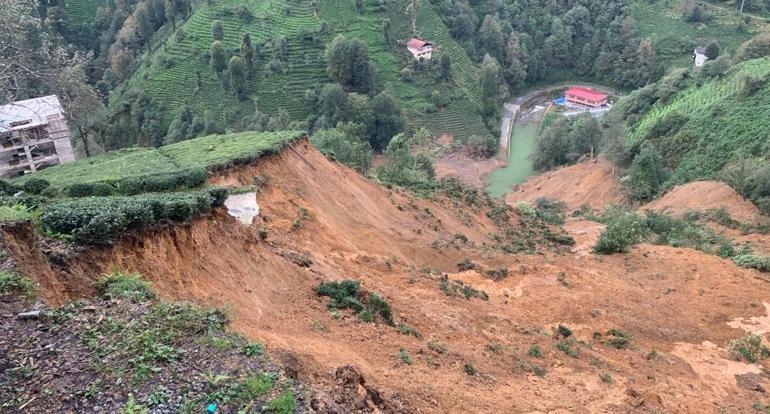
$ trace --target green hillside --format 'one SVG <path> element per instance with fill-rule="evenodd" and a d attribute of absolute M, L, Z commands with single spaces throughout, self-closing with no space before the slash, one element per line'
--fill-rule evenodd
<path fill-rule="evenodd" d="M 635 20 L 637 32 L 640 37 L 648 37 L 653 40 L 659 57 L 668 67 L 675 66 L 683 67 L 692 65 L 692 49 L 699 46 L 705 46 L 709 41 L 717 40 L 724 51 L 735 52 L 740 44 L 751 38 L 756 31 L 757 27 L 748 25 L 744 31 L 737 30 L 738 19 L 735 13 L 711 8 L 706 9 L 711 20 L 703 23 L 695 22 L 688 22 L 682 18 L 682 13 L 678 9 L 680 2 L 673 0 L 659 0 L 655 2 L 639 1 L 631 3 L 631 13 Z"/>
<path fill-rule="evenodd" d="M 644 142 L 650 142 L 660 151 L 666 165 L 675 171 L 670 183 L 679 183 L 702 178 L 714 177 L 724 168 L 740 158 L 757 158 L 767 160 L 770 156 L 770 140 L 767 135 L 770 130 L 770 84 L 767 80 L 770 75 L 770 58 L 762 58 L 739 63 L 724 75 L 711 77 L 705 72 L 688 71 L 676 73 L 661 81 L 635 92 L 616 106 L 612 111 L 622 114 L 628 122 L 625 134 L 627 142 L 632 148 L 639 148 Z"/>
<path fill-rule="evenodd" d="M 168 125 L 179 107 L 186 103 L 198 115 L 208 110 L 210 115 L 230 126 L 236 125 L 241 118 L 251 115 L 256 108 L 270 116 L 285 108 L 293 120 L 305 120 L 311 109 L 304 98 L 306 91 L 329 81 L 323 56 L 326 44 L 339 34 L 362 40 L 368 45 L 371 60 L 377 65 L 379 87 L 393 95 L 404 110 L 408 120 L 417 125 L 425 125 L 435 134 L 449 132 L 462 139 L 472 134 L 488 134 L 478 110 L 477 69 L 460 46 L 454 42 L 429 3 L 421 6 L 418 21 L 421 35 L 439 43 L 440 51 L 451 54 L 453 82 L 446 84 L 436 81 L 437 73 L 417 74 L 413 82 L 404 82 L 399 71 L 410 62 L 404 50 L 396 50 L 395 42 L 388 48 L 381 28 L 383 18 L 392 14 L 393 27 L 391 31 L 393 39 L 406 40 L 412 33 L 399 23 L 410 20 L 403 15 L 404 5 L 399 1 L 389 2 L 385 12 L 376 12 L 368 8 L 362 15 L 357 15 L 354 0 L 326 0 L 314 2 L 280 0 L 264 1 L 250 0 L 227 0 L 215 2 L 212 6 L 202 5 L 179 27 L 184 36 L 172 35 L 152 53 L 143 55 L 144 62 L 112 99 L 113 104 L 120 102 L 120 94 L 132 88 L 141 89 L 154 98 L 162 111 L 164 124 Z M 249 32 L 254 44 L 263 44 L 255 77 L 250 80 L 251 99 L 238 100 L 209 67 L 208 51 L 212 42 L 211 25 L 218 19 L 224 26 L 224 47 L 237 52 L 243 34 Z M 288 45 L 288 63 L 285 73 L 276 73 L 269 68 L 273 55 L 271 41 L 284 37 Z M 242 4 L 254 15 L 252 20 L 240 18 L 235 11 Z M 434 89 L 442 100 L 442 108 L 437 110 L 432 100 Z M 317 42 L 311 39 L 324 21 L 326 29 Z M 199 73 L 201 88 L 195 87 Z"/>

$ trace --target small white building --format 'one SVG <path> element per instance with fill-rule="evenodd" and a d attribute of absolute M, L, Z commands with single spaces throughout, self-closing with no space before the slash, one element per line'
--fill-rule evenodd
<path fill-rule="evenodd" d="M 45 167 L 74 161 L 74 156 L 70 140 L 70 135 L 63 109 L 59 100 L 55 95 L 13 102 L 0 107 L 0 176 L 10 178 L 37 171 Z"/>
<path fill-rule="evenodd" d="M 434 46 L 432 43 L 416 38 L 410 38 L 406 43 L 407 48 L 414 58 L 420 60 L 420 59 L 429 60 L 432 58 L 432 54 L 434 51 Z"/>
<path fill-rule="evenodd" d="M 694 62 L 694 66 L 697 68 L 703 67 L 708 59 L 708 57 L 705 53 L 705 49 L 701 47 L 699 47 L 694 49 L 693 54 Z"/>

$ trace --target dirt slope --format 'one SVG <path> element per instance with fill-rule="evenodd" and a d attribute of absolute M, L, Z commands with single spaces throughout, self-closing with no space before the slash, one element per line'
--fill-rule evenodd
<path fill-rule="evenodd" d="M 659 211 L 665 211 L 672 214 L 678 215 L 690 210 L 703 210 L 725 208 L 732 217 L 741 222 L 753 222 L 760 213 L 756 206 L 748 200 L 742 197 L 726 184 L 712 181 L 695 181 L 674 188 L 655 200 L 646 205 L 641 209 L 649 209 Z"/>
<path fill-rule="evenodd" d="M 222 212 L 188 225 L 159 229 L 123 239 L 112 246 L 61 260 L 64 274 L 31 256 L 19 261 L 44 279 L 57 277 L 61 288 L 48 295 L 54 300 L 88 292 L 96 273 L 115 266 L 142 272 L 165 298 L 193 300 L 229 309 L 235 329 L 250 338 L 264 341 L 272 354 L 277 353 L 307 381 L 330 385 L 336 368 L 349 364 L 360 368 L 368 383 L 381 390 L 383 398 L 406 412 L 439 413 L 625 413 L 749 412 L 754 401 L 768 401 L 760 390 L 770 387 L 766 361 L 760 366 L 729 360 L 724 346 L 748 330 L 762 331 L 750 318 L 766 317 L 770 296 L 764 274 L 735 267 L 731 262 L 691 250 L 642 245 L 628 254 L 596 257 L 587 251 L 599 229 L 584 229 L 579 222 L 571 222 L 568 229 L 579 241 L 573 254 L 504 255 L 490 250 L 490 233 L 498 231 L 483 212 L 453 203 L 414 199 L 367 181 L 348 169 L 330 162 L 305 143 L 298 144 L 296 153 L 290 149 L 255 165 L 231 170 L 211 179 L 217 184 L 260 184 L 257 198 L 262 216 L 249 228 Z M 396 328 L 360 322 L 350 315 L 335 318 L 312 290 L 321 280 L 360 279 L 365 288 L 382 294 L 392 307 L 396 321 L 415 327 L 421 337 L 400 334 Z M 441 275 L 489 293 L 489 300 L 447 295 L 442 289 Z M 458 272 L 456 264 L 467 258 L 485 269 L 504 266 L 509 275 L 496 282 L 475 269 Z M 608 345 L 604 334 L 613 327 L 631 334 L 631 345 L 620 350 Z M 569 327 L 580 342 L 566 342 L 553 331 L 559 323 Z M 20 245 L 14 232 L 5 232 L 7 246 Z M 452 243 L 458 233 L 468 238 L 468 243 Z M 573 193 L 572 204 L 591 201 Z M 411 365 L 398 356 L 401 349 L 411 358 Z M 615 198 L 602 187 L 601 197 Z M 22 255 L 24 249 L 8 249 Z"/>
<path fill-rule="evenodd" d="M 612 164 L 600 156 L 595 160 L 588 160 L 574 165 L 561 168 L 533 177 L 512 190 L 506 197 L 506 202 L 512 206 L 522 201 L 533 202 L 540 197 L 563 201 L 571 210 L 586 204 L 596 209 L 600 209 L 611 204 L 624 204 L 626 200 L 622 192 L 622 188 L 615 175 Z"/>

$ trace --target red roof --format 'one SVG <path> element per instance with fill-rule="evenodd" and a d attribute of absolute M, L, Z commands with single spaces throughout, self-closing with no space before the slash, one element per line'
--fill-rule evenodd
<path fill-rule="evenodd" d="M 406 43 L 407 47 L 415 49 L 419 49 L 423 47 L 428 45 L 432 45 L 431 43 L 417 38 L 411 38 Z"/>
<path fill-rule="evenodd" d="M 580 87 L 572 87 L 565 91 L 565 95 L 571 95 L 594 101 L 601 101 L 608 98 L 608 95 L 602 93 L 593 89 Z"/>

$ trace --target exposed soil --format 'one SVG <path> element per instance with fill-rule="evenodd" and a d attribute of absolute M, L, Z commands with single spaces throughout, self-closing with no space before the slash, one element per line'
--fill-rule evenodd
<path fill-rule="evenodd" d="M 649 209 L 659 211 L 664 211 L 671 214 L 679 215 L 691 210 L 703 210 L 724 208 L 734 219 L 745 223 L 754 222 L 760 213 L 756 206 L 750 201 L 742 197 L 726 184 L 712 181 L 695 181 L 674 188 L 655 200 L 646 205 L 641 209 Z"/>
<path fill-rule="evenodd" d="M 234 329 L 251 339 L 265 341 L 269 352 L 282 355 L 279 361 L 296 368 L 299 378 L 321 388 L 342 389 L 384 412 L 478 413 L 632 413 L 751 412 L 753 402 L 770 402 L 764 391 L 770 387 L 767 360 L 755 365 L 730 360 L 724 346 L 745 333 L 734 321 L 768 317 L 764 303 L 770 303 L 767 274 L 736 267 L 732 262 L 689 249 L 642 245 L 625 254 L 598 257 L 589 251 L 601 229 L 597 224 L 570 220 L 565 229 L 577 240 L 572 252 L 507 255 L 490 248 L 498 228 L 483 211 L 445 200 L 421 200 L 371 183 L 349 169 L 327 160 L 305 142 L 296 145 L 299 155 L 289 150 L 253 165 L 224 172 L 210 180 L 215 184 L 246 185 L 269 178 L 257 195 L 261 215 L 247 228 L 222 211 L 188 225 L 163 228 L 124 238 L 111 247 L 96 249 L 66 260 L 64 273 L 47 265 L 22 233 L 4 231 L 9 252 L 20 255 L 19 268 L 48 287 L 45 298 L 54 303 L 91 293 L 96 275 L 115 266 L 142 273 L 165 299 L 187 299 L 229 309 Z M 597 208 L 623 199 L 608 163 L 589 161 L 531 180 L 507 200 L 513 203 L 543 196 L 565 201 L 572 209 L 586 203 Z M 324 280 L 358 279 L 368 291 L 380 293 L 391 305 L 396 323 L 413 327 L 420 336 L 400 334 L 398 328 L 359 321 L 351 314 L 332 314 L 312 289 Z M 488 300 L 451 294 L 449 280 L 488 293 Z M 507 268 L 509 276 L 493 279 L 483 270 L 458 270 L 457 264 L 468 258 L 480 269 Z M 630 334 L 628 347 L 611 347 L 606 332 L 614 327 Z M 569 327 L 577 341 L 565 339 L 555 331 L 559 324 Z M 349 365 L 360 371 L 365 381 L 343 368 Z"/>
<path fill-rule="evenodd" d="M 480 188 L 485 188 L 485 177 L 491 172 L 505 164 L 505 162 L 496 158 L 483 159 L 479 159 L 466 156 L 461 152 L 451 154 L 435 159 L 433 164 L 437 179 L 449 177 L 457 179 L 465 184 Z"/>
<path fill-rule="evenodd" d="M 506 202 L 512 206 L 522 201 L 533 202 L 538 198 L 543 197 L 564 202 L 569 209 L 576 209 L 583 205 L 588 205 L 596 209 L 600 209 L 611 204 L 624 204 L 626 200 L 612 164 L 601 156 L 596 159 L 584 161 L 574 165 L 557 169 L 532 178 L 514 188 L 506 197 Z"/>

